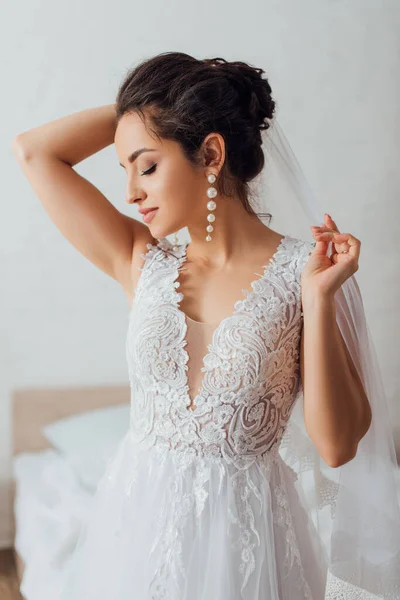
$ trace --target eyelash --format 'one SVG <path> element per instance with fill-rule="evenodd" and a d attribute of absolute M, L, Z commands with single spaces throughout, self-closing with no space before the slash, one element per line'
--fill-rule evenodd
<path fill-rule="evenodd" d="M 148 175 L 152 173 L 156 170 L 157 164 L 158 163 L 154 164 L 151 168 L 147 170 L 142 172 L 141 175 Z"/>

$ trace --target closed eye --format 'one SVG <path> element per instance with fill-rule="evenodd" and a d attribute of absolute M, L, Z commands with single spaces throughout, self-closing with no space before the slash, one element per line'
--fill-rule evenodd
<path fill-rule="evenodd" d="M 156 170 L 157 164 L 158 163 L 154 164 L 151 168 L 147 170 L 142 172 L 141 175 L 148 175 L 152 173 Z"/>

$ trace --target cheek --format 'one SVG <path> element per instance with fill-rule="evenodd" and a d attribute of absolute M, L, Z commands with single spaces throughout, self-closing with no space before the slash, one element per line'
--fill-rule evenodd
<path fill-rule="evenodd" d="M 189 212 L 193 209 L 195 197 L 198 192 L 198 185 L 193 178 L 192 174 L 180 171 L 175 174 L 171 171 L 163 176 L 157 184 L 157 195 L 160 201 L 160 205 L 167 205 L 171 211 L 178 211 L 182 214 Z M 206 203 L 206 189 L 205 187 L 204 197 Z"/>

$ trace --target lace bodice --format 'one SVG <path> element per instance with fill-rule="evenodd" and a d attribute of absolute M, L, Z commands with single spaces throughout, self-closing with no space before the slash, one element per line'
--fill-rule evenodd
<path fill-rule="evenodd" d="M 189 355 L 187 349 L 188 320 L 179 305 L 183 297 L 177 289 L 179 271 L 186 258 L 186 243 L 174 251 L 171 243 L 164 237 L 157 245 L 148 244 L 130 315 L 126 346 L 132 398 L 130 430 L 136 441 L 148 447 L 154 445 L 162 449 L 176 450 L 184 461 L 199 456 L 219 457 L 240 468 L 248 466 L 256 457 L 277 451 L 301 383 L 299 365 L 300 339 L 302 323 L 300 275 L 314 244 L 285 235 L 260 278 L 252 282 L 250 291 L 242 290 L 245 296 L 235 303 L 232 315 L 222 320 L 214 330 L 201 369 L 204 374 L 192 408 L 187 375 Z"/>

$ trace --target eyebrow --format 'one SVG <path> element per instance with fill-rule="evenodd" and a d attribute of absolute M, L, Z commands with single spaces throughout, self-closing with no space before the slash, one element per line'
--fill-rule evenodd
<path fill-rule="evenodd" d="M 156 149 L 149 148 L 143 147 L 131 153 L 128 157 L 128 161 L 129 163 L 133 163 L 141 154 L 145 152 L 156 151 Z M 122 166 L 122 163 L 119 163 L 121 167 L 125 168 L 123 164 Z"/>

